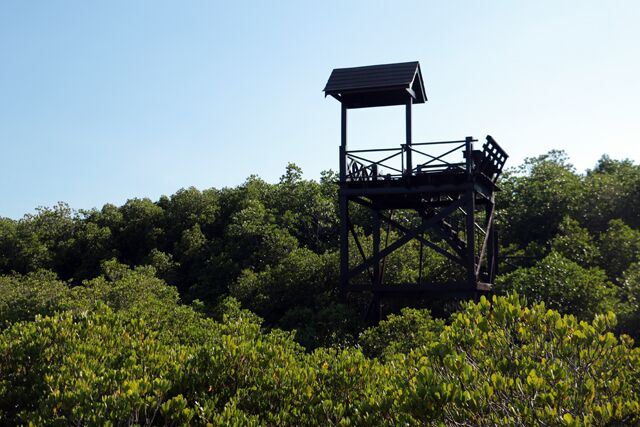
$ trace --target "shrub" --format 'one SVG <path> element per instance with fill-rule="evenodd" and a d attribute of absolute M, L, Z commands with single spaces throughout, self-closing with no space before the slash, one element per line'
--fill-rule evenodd
<path fill-rule="evenodd" d="M 184 326 L 191 339 L 178 344 L 158 331 L 159 322 L 132 318 L 127 311 L 116 312 L 101 303 L 91 312 L 58 314 L 12 325 L 0 334 L 0 423 L 68 424 L 317 425 L 542 425 L 574 425 L 639 424 L 640 351 L 627 336 L 616 338 L 610 331 L 615 325 L 614 314 L 597 315 L 590 324 L 548 309 L 542 302 L 528 308 L 521 297 L 514 295 L 465 304 L 447 326 L 432 320 L 426 312 L 408 310 L 367 333 L 363 342 L 377 334 L 385 341 L 385 334 L 404 324 L 426 333 L 426 338 L 405 331 L 403 337 L 388 336 L 383 358 L 371 359 L 356 348 L 320 348 L 309 354 L 294 342 L 292 334 L 279 331 L 264 333 L 258 321 L 230 300 L 222 304 L 222 323 L 204 319 Z"/>
<path fill-rule="evenodd" d="M 616 303 L 616 288 L 608 281 L 604 272 L 597 268 L 584 268 L 553 250 L 550 254 L 529 268 L 520 268 L 497 279 L 496 291 L 501 292 L 509 291 L 518 293 L 523 296 L 529 301 L 534 303 L 543 301 L 551 308 L 567 314 L 573 314 L 582 319 L 591 319 L 597 314 L 613 308 Z"/>

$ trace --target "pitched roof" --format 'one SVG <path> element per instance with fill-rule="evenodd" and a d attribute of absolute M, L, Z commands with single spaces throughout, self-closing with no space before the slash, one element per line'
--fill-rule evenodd
<path fill-rule="evenodd" d="M 423 103 L 427 100 L 419 64 L 419 61 L 410 62 L 334 69 L 331 74 L 324 89 L 325 95 L 331 95 L 349 108 L 358 108 L 391 105 L 404 105 L 409 97 L 413 97 L 413 103 Z"/>

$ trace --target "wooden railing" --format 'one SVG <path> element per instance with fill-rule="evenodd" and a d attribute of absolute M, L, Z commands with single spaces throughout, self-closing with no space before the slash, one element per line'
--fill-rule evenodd
<path fill-rule="evenodd" d="M 479 173 L 484 175 L 493 182 L 496 181 L 508 156 L 491 136 L 487 136 L 487 141 L 483 146 L 483 150 L 473 150 L 473 143 L 478 141 L 469 137 L 462 140 L 415 143 L 410 145 L 402 144 L 396 148 L 388 148 L 364 150 L 341 150 L 341 181 L 367 181 L 388 180 L 432 173 L 465 173 L 469 175 Z"/>
<path fill-rule="evenodd" d="M 464 172 L 466 168 L 466 161 L 463 154 L 468 144 L 472 144 L 473 140 L 460 140 L 456 141 L 448 141 L 417 143 L 411 145 L 403 144 L 396 148 L 388 148 L 365 150 L 349 150 L 344 152 L 345 160 L 345 170 L 341 172 L 341 178 L 346 181 L 372 181 L 386 179 L 396 179 L 407 176 L 446 171 L 453 171 Z M 427 153 L 425 147 L 429 148 L 430 153 Z"/>

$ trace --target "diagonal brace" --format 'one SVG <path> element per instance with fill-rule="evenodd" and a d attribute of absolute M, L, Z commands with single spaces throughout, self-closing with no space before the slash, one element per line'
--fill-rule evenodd
<path fill-rule="evenodd" d="M 411 240 L 416 239 L 450 259 L 456 262 L 464 265 L 464 261 L 446 251 L 429 241 L 420 236 L 425 231 L 460 207 L 464 200 L 460 199 L 441 211 L 436 215 L 423 222 L 422 225 L 414 230 L 410 230 L 393 220 L 381 214 L 380 218 L 406 234 L 378 253 L 380 258 L 384 258 Z M 349 277 L 352 277 L 368 269 L 374 262 L 373 258 L 370 258 L 349 272 Z M 360 198 L 354 198 L 353 200 L 358 203 L 368 207 L 373 208 L 372 204 Z"/>

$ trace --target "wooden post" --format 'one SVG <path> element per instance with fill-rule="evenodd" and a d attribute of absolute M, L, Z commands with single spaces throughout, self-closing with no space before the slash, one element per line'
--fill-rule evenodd
<path fill-rule="evenodd" d="M 412 153 L 411 149 L 412 141 L 412 101 L 413 97 L 409 96 L 406 103 L 406 143 L 405 147 L 406 153 L 406 172 L 407 177 L 411 177 L 413 168 L 412 163 Z"/>
<path fill-rule="evenodd" d="M 375 208 L 371 209 L 372 215 L 372 226 L 373 248 L 373 283 L 374 287 L 381 285 L 380 262 L 380 258 L 379 254 L 380 250 L 380 217 L 379 210 Z"/>
<path fill-rule="evenodd" d="M 340 226 L 340 289 L 341 299 L 345 298 L 349 280 L 349 261 L 348 224 L 349 220 L 348 203 L 348 196 L 343 194 L 343 186 L 345 185 L 347 174 L 347 165 L 346 161 L 347 147 L 347 107 L 342 103 L 341 116 L 341 134 L 340 157 L 340 187 L 339 204 Z"/>
<path fill-rule="evenodd" d="M 340 193 L 339 200 L 340 222 L 340 288 L 341 298 L 345 297 L 349 281 L 349 253 L 348 230 L 349 213 L 348 212 L 348 197 Z"/>
<path fill-rule="evenodd" d="M 465 140 L 466 173 L 468 182 L 472 181 L 471 176 L 473 168 L 473 137 L 466 137 Z"/>
<path fill-rule="evenodd" d="M 498 270 L 498 239 L 497 241 L 498 232 L 495 225 L 495 219 L 493 219 L 490 225 L 490 233 L 488 253 L 490 254 L 489 273 L 489 282 L 494 285 Z M 495 198 L 492 193 L 490 205 L 492 210 L 495 209 Z"/>
<path fill-rule="evenodd" d="M 341 106 L 341 142 L 339 154 L 340 156 L 339 162 L 340 172 L 340 179 L 341 183 L 346 180 L 347 172 L 347 157 L 346 159 L 347 151 L 347 108 L 343 103 Z"/>
<path fill-rule="evenodd" d="M 467 279 L 469 288 L 475 290 L 477 286 L 477 280 L 475 272 L 476 268 L 475 251 L 475 195 L 474 182 L 472 174 L 473 164 L 473 137 L 466 137 L 465 141 L 466 157 L 467 190 L 466 193 L 466 233 L 467 257 L 466 261 L 467 267 Z"/>
<path fill-rule="evenodd" d="M 373 231 L 372 229 L 373 245 L 373 259 L 374 263 L 373 268 L 373 285 L 372 316 L 373 316 L 371 320 L 372 324 L 376 324 L 380 321 L 381 311 L 381 300 L 380 295 L 377 289 L 381 284 L 380 254 L 380 212 L 376 207 L 371 210 L 372 214 L 372 223 Z"/>
<path fill-rule="evenodd" d="M 487 277 L 487 282 L 493 285 L 494 279 L 495 247 L 495 243 L 494 239 L 495 235 L 493 221 L 492 216 L 494 208 L 493 195 L 492 196 L 492 200 L 487 203 L 485 211 L 486 220 L 485 223 L 485 229 L 488 233 L 487 240 L 486 257 L 487 255 L 487 269 L 486 273 Z"/>

